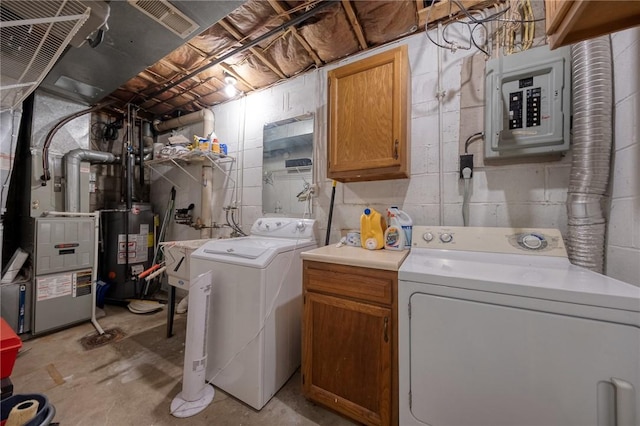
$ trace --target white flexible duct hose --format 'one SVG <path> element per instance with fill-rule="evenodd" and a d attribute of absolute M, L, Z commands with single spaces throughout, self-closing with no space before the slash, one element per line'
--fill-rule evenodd
<path fill-rule="evenodd" d="M 612 139 L 612 111 L 613 105 L 611 44 L 608 35 L 576 44 L 571 47 L 573 79 L 573 121 L 572 164 L 569 183 L 567 204 L 568 216 L 568 234 L 567 245 L 570 261 L 575 264 L 602 273 L 604 268 L 604 258 L 606 222 L 602 209 L 609 182 Z"/>

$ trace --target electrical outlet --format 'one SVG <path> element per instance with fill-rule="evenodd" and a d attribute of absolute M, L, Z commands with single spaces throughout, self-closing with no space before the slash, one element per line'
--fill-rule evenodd
<path fill-rule="evenodd" d="M 471 177 L 473 174 L 473 154 L 462 154 L 464 155 L 460 155 L 460 162 L 459 175 L 460 179 L 464 178 L 462 171 L 467 167 L 471 169 Z"/>

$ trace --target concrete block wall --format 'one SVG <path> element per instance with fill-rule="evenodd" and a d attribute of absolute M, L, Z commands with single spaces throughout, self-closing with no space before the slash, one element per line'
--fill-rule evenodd
<path fill-rule="evenodd" d="M 615 117 L 614 132 L 614 148 L 612 164 L 611 200 L 606 258 L 606 273 L 610 276 L 640 286 L 640 80 L 637 75 L 640 68 L 640 27 L 612 34 L 612 43 L 614 63 L 614 113 Z"/>
<path fill-rule="evenodd" d="M 412 217 L 414 224 L 429 225 L 462 225 L 463 182 L 458 177 L 458 155 L 464 151 L 464 142 L 469 135 L 483 130 L 484 58 L 473 51 L 440 51 L 421 33 L 398 42 L 345 60 L 320 70 L 315 70 L 269 89 L 214 107 L 217 134 L 237 155 L 239 193 L 237 200 L 241 208 L 243 229 L 248 230 L 255 219 L 262 216 L 261 192 L 262 127 L 266 123 L 314 111 L 316 118 L 314 174 L 318 190 L 313 203 L 313 217 L 318 221 L 319 239 L 324 242 L 331 194 L 331 181 L 326 178 L 327 71 L 403 43 L 408 45 L 411 71 L 411 174 L 409 179 L 350 183 L 337 185 L 330 241 L 338 241 L 342 229 L 359 229 L 359 219 L 364 207 L 372 207 L 383 213 L 389 205 L 397 205 Z M 566 233 L 566 197 L 570 165 L 570 155 L 485 163 L 482 156 L 483 142 L 478 141 L 470 145 L 469 152 L 475 154 L 470 203 L 470 226 L 483 226 L 557 228 Z M 617 264 L 610 255 L 610 270 L 620 270 L 636 266 L 639 237 L 632 242 L 621 242 L 610 249 L 617 260 L 617 252 L 624 251 L 626 257 Z M 635 173 L 635 198 L 621 194 L 613 205 L 619 210 L 623 209 L 638 208 L 637 175 Z M 635 140 L 631 153 L 637 154 L 638 148 L 636 123 Z M 630 262 L 627 255 L 636 255 L 636 261 Z M 636 86 L 634 94 L 637 109 L 638 90 Z M 624 280 L 632 280 L 628 272 Z"/>

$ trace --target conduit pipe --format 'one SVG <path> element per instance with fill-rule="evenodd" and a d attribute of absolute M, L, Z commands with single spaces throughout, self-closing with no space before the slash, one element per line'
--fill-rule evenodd
<path fill-rule="evenodd" d="M 215 121 L 213 112 L 209 109 L 205 109 L 161 122 L 156 121 L 153 124 L 155 131 L 163 132 L 188 125 L 202 122 L 204 134 L 199 136 L 208 137 L 214 132 L 214 123 Z M 213 172 L 212 165 L 204 163 L 202 171 L 202 177 L 203 185 L 201 191 L 201 217 L 202 223 L 206 225 L 201 231 L 201 238 L 211 238 L 211 232 L 213 224 L 212 220 L 213 216 L 212 212 L 213 204 L 212 190 Z"/>
<path fill-rule="evenodd" d="M 68 152 L 64 156 L 64 165 L 65 187 L 65 212 L 80 212 L 80 176 L 81 162 L 86 161 L 93 163 L 113 163 L 119 161 L 118 157 L 111 153 L 92 150 L 76 149 Z"/>
<path fill-rule="evenodd" d="M 95 105 L 89 108 L 75 113 L 66 117 L 56 124 L 48 133 L 45 139 L 42 150 L 42 160 L 43 174 L 41 177 L 41 185 L 46 187 L 47 181 L 51 179 L 48 152 L 50 146 L 56 133 L 69 122 L 83 115 L 94 112 L 113 104 L 116 100 L 114 99 L 101 104 Z"/>
<path fill-rule="evenodd" d="M 610 160 L 612 145 L 612 59 L 609 35 L 575 44 L 571 47 L 573 79 L 573 125 L 572 158 L 567 204 L 568 220 L 568 230 L 567 247 L 570 261 L 574 264 L 602 273 L 604 264 L 606 220 L 603 211 L 610 175 Z"/>

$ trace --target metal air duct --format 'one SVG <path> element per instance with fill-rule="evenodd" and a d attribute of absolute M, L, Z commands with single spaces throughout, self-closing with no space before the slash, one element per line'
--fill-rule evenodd
<path fill-rule="evenodd" d="M 572 162 L 568 192 L 567 208 L 568 212 L 568 234 L 567 245 L 569 257 L 572 263 L 602 273 L 604 268 L 604 259 L 606 220 L 603 211 L 610 175 L 610 161 L 612 142 L 612 96 L 612 62 L 611 47 L 609 35 L 575 44 L 571 47 L 573 79 L 573 96 L 574 100 Z"/>

